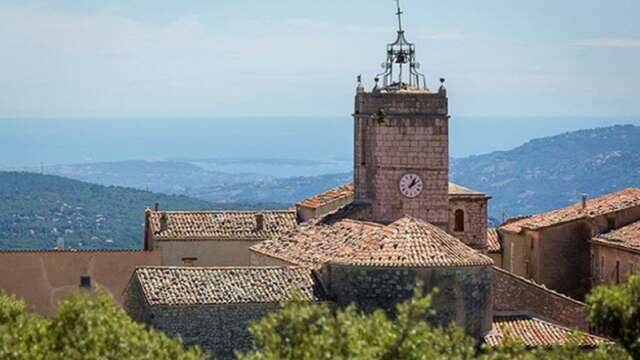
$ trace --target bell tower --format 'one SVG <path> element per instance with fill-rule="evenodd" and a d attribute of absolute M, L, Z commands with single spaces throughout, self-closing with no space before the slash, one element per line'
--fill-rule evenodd
<path fill-rule="evenodd" d="M 387 46 L 383 72 L 375 77 L 375 87 L 370 91 L 366 91 L 359 76 L 355 100 L 354 123 L 354 181 L 356 202 L 370 205 L 373 220 L 384 223 L 389 223 L 407 215 L 425 220 L 447 231 L 449 226 L 448 203 L 449 148 L 448 133 L 448 100 L 443 78 L 438 91 L 432 92 L 427 88 L 425 76 L 418 71 L 420 66 L 416 59 L 415 45 L 407 41 L 402 26 L 402 11 L 397 0 L 398 27 L 396 40 Z"/>

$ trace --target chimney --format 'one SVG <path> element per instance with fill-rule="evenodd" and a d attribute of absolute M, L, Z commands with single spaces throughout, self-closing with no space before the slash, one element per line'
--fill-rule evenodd
<path fill-rule="evenodd" d="M 258 212 L 257 214 L 256 212 L 256 231 L 262 231 L 264 228 L 264 215 L 262 212 Z"/>
<path fill-rule="evenodd" d="M 58 237 L 56 240 L 56 250 L 63 251 L 65 250 L 65 246 L 64 239 L 63 237 Z"/>
<path fill-rule="evenodd" d="M 162 212 L 160 218 L 160 232 L 163 232 L 167 230 L 168 228 L 168 217 L 166 212 Z"/>
<path fill-rule="evenodd" d="M 160 205 L 159 202 L 156 202 L 154 208 L 154 209 L 157 213 L 160 209 Z"/>
<path fill-rule="evenodd" d="M 582 206 L 582 210 L 585 210 L 587 206 L 587 201 L 588 195 L 585 193 L 583 193 L 582 196 L 582 203 L 581 201 Z"/>

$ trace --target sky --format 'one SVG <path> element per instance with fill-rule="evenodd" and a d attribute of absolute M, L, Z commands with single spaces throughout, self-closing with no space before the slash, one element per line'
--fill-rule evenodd
<path fill-rule="evenodd" d="M 384 46 L 395 39 L 395 0 L 252 0 L 180 1 L 136 0 L 120 1 L 62 0 L 58 1 L 0 0 L 0 118 L 169 118 L 249 116 L 347 116 L 352 112 L 356 76 L 361 73 L 370 88 L 384 58 Z M 440 77 L 446 77 L 452 116 L 640 116 L 640 28 L 637 24 L 640 2 L 636 0 L 547 0 L 525 1 L 503 0 L 402 0 L 407 38 L 416 44 L 420 63 L 433 88 Z"/>

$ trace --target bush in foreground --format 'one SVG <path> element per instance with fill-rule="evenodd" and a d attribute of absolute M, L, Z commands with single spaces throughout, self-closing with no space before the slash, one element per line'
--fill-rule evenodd
<path fill-rule="evenodd" d="M 205 358 L 198 348 L 185 349 L 179 340 L 169 338 L 161 332 L 148 329 L 132 321 L 123 309 L 116 306 L 108 295 L 99 292 L 94 296 L 83 294 L 73 295 L 61 303 L 54 318 L 48 319 L 27 312 L 25 303 L 0 291 L 0 360 L 78 360 L 82 359 L 145 360 L 197 360 Z"/>

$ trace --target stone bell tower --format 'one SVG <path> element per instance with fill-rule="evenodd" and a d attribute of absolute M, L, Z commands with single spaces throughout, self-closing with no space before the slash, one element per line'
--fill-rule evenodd
<path fill-rule="evenodd" d="M 419 65 L 416 61 L 415 45 L 407 41 L 402 26 L 401 11 L 398 4 L 398 24 L 397 39 L 387 46 L 387 58 L 383 66 L 384 72 L 376 76 L 373 91 L 365 91 L 359 76 L 354 113 L 354 181 L 356 202 L 370 204 L 372 220 L 386 223 L 393 222 L 406 214 L 429 222 L 447 231 L 449 226 L 448 203 L 449 148 L 448 135 L 448 100 L 443 78 L 438 92 L 432 92 L 427 88 L 425 76 L 418 72 Z"/>

